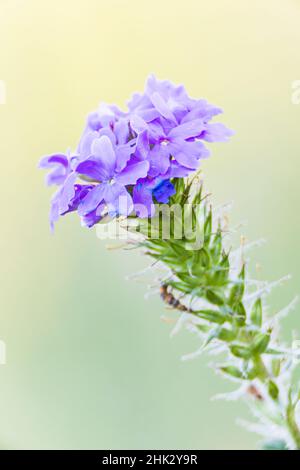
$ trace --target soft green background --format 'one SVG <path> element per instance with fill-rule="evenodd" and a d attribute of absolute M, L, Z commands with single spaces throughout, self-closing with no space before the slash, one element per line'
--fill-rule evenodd
<path fill-rule="evenodd" d="M 6 80 L 8 104 L 0 106 L 1 204 L 1 296 L 0 337 L 7 344 L 7 364 L 0 366 L 0 445 L 4 448 L 181 448 L 224 449 L 255 448 L 257 438 L 236 426 L 235 418 L 248 416 L 242 404 L 210 401 L 211 395 L 231 388 L 207 368 L 208 358 L 181 363 L 180 356 L 197 348 L 199 342 L 187 332 L 169 340 L 170 327 L 159 320 L 166 311 L 158 298 L 143 300 L 146 284 L 125 281 L 125 276 L 146 263 L 137 253 L 107 252 L 103 241 L 97 240 L 94 230 L 81 229 L 78 218 L 71 216 L 60 222 L 54 236 L 50 236 L 47 219 L 50 190 L 43 187 L 43 174 L 35 168 L 41 155 L 76 146 L 87 113 L 95 108 L 101 100 L 123 105 L 130 93 L 143 88 L 145 77 L 151 72 L 184 84 L 192 95 L 205 98 L 225 109 L 224 121 L 237 132 L 231 143 L 214 145 L 214 155 L 204 166 L 207 183 L 217 202 L 234 201 L 233 222 L 249 220 L 244 232 L 250 239 L 265 236 L 269 242 L 251 256 L 263 265 L 261 277 L 273 280 L 288 272 L 293 275 L 292 281 L 275 295 L 273 305 L 277 309 L 300 290 L 299 245 L 299 178 L 300 106 L 291 104 L 291 82 L 300 78 L 300 2 L 296 0 L 151 0 L 0 0 L 0 79 Z M 299 308 L 285 324 L 286 335 L 300 325 Z"/>

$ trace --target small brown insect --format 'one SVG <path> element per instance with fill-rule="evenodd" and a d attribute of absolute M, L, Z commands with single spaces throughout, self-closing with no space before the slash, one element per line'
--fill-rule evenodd
<path fill-rule="evenodd" d="M 263 401 L 264 398 L 263 397 L 257 389 L 252 383 L 248 388 L 247 390 L 249 394 L 253 396 L 255 398 L 260 401 Z"/>
<path fill-rule="evenodd" d="M 164 284 L 162 284 L 160 288 L 160 295 L 163 301 L 169 305 L 173 308 L 178 310 L 187 312 L 190 311 L 189 309 L 179 302 L 178 298 L 177 300 L 172 293 L 168 292 L 168 285 Z"/>

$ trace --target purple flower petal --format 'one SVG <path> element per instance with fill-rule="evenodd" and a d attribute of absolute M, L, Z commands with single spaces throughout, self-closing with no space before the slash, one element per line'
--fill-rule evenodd
<path fill-rule="evenodd" d="M 134 153 L 135 147 L 134 143 L 132 146 L 132 141 L 129 142 L 129 143 L 122 145 L 117 146 L 115 150 L 116 154 L 116 163 L 115 172 L 119 172 L 124 169 L 131 156 Z"/>
<path fill-rule="evenodd" d="M 116 163 L 116 157 L 114 149 L 110 140 L 107 136 L 103 136 L 98 139 L 95 139 L 92 144 L 92 155 L 98 159 L 103 169 L 109 176 L 113 176 Z"/>
<path fill-rule="evenodd" d="M 84 216 L 88 214 L 98 207 L 98 205 L 103 202 L 105 194 L 106 194 L 106 184 L 99 184 L 92 189 L 83 200 L 80 205 L 79 204 L 78 211 L 79 215 Z"/>
<path fill-rule="evenodd" d="M 210 124 L 207 124 L 205 129 L 201 135 L 201 138 L 207 141 L 208 142 L 224 142 L 228 140 L 230 136 L 231 136 L 235 133 L 234 132 L 221 123 L 214 123 Z"/>
<path fill-rule="evenodd" d="M 133 194 L 134 209 L 138 217 L 143 218 L 152 217 L 155 212 L 155 207 L 153 203 L 152 194 L 151 190 L 148 189 L 147 184 L 139 183 L 134 187 Z"/>
<path fill-rule="evenodd" d="M 147 161 L 139 161 L 141 162 L 130 164 L 128 164 L 126 168 L 121 171 L 120 173 L 115 176 L 115 180 L 120 184 L 125 186 L 135 184 L 137 180 L 146 176 L 149 168 L 149 162 Z"/>
<path fill-rule="evenodd" d="M 51 200 L 50 210 L 49 217 L 50 226 L 51 232 L 53 232 L 55 223 L 59 219 L 60 215 L 59 208 L 59 200 L 61 192 L 61 187 L 53 196 Z"/>
<path fill-rule="evenodd" d="M 116 145 L 116 136 L 112 129 L 109 127 L 104 127 L 99 130 L 98 135 L 99 139 L 102 136 L 107 136 L 111 142 L 113 146 Z"/>
<path fill-rule="evenodd" d="M 116 137 L 117 143 L 120 144 L 118 145 L 127 143 L 129 134 L 129 123 L 127 119 L 120 119 L 119 121 L 115 123 L 114 128 L 114 133 Z"/>
<path fill-rule="evenodd" d="M 69 161 L 67 156 L 63 154 L 55 154 L 43 157 L 39 163 L 39 168 L 46 169 L 52 169 L 52 171 L 47 175 L 45 179 L 48 186 L 53 185 L 61 185 L 65 180 L 68 174 L 69 168 Z"/>
<path fill-rule="evenodd" d="M 63 187 L 62 185 L 59 201 L 59 210 L 60 214 L 61 214 L 67 211 L 69 207 L 70 201 L 71 201 L 75 194 L 75 189 L 74 185 L 77 178 L 77 174 L 73 172 L 69 175 L 65 181 Z"/>
<path fill-rule="evenodd" d="M 153 195 L 158 202 L 160 203 L 167 204 L 169 201 L 170 197 L 176 193 L 175 187 L 173 185 L 169 180 L 162 180 L 154 187 L 153 191 Z"/>
<path fill-rule="evenodd" d="M 86 176 L 92 180 L 100 182 L 101 181 L 106 181 L 110 176 L 107 172 L 105 167 L 104 169 L 99 161 L 99 160 L 94 157 L 90 157 L 77 165 L 76 170 L 78 174 Z"/>
<path fill-rule="evenodd" d="M 186 139 L 199 136 L 201 133 L 205 128 L 205 126 L 202 120 L 198 119 L 196 120 L 187 122 L 183 124 L 179 125 L 175 127 L 169 132 L 168 137 L 171 139 L 177 138 Z"/>
<path fill-rule="evenodd" d="M 110 184 L 109 183 L 105 185 L 105 190 L 104 199 L 107 203 L 111 203 L 117 199 L 124 191 L 125 190 L 124 186 L 118 183 L 118 182 L 114 182 Z"/>
<path fill-rule="evenodd" d="M 165 174 L 168 169 L 170 165 L 170 154 L 168 150 L 167 146 L 165 147 L 161 145 L 156 145 L 150 150 L 149 155 L 150 165 L 149 176 L 154 177 Z"/>
<path fill-rule="evenodd" d="M 108 203 L 107 207 L 108 207 L 109 214 L 112 216 L 119 215 L 127 216 L 132 212 L 134 207 L 131 195 L 128 192 L 124 187 L 123 189 L 118 195 L 115 199 Z"/>
<path fill-rule="evenodd" d="M 145 160 L 147 157 L 150 149 L 149 144 L 148 132 L 145 130 L 139 134 L 137 138 L 136 143 L 135 155 L 141 160 Z"/>
<path fill-rule="evenodd" d="M 61 214 L 61 215 L 65 215 L 67 213 L 77 210 L 79 205 L 81 202 L 89 192 L 93 189 L 93 185 L 87 185 L 75 184 L 74 187 L 75 192 L 73 197 L 70 201 L 69 203 L 68 210 Z"/>
<path fill-rule="evenodd" d="M 208 103 L 204 100 L 197 100 L 194 105 L 193 109 L 187 113 L 186 113 L 184 117 L 182 118 L 181 123 L 183 123 L 197 119 L 201 119 L 205 122 L 209 121 L 214 116 L 223 113 L 222 109 Z"/>
<path fill-rule="evenodd" d="M 78 149 L 79 157 L 80 155 L 80 160 L 83 160 L 91 156 L 92 153 L 91 148 L 92 144 L 95 139 L 99 138 L 99 133 L 94 131 L 89 131 L 83 135 L 79 143 Z"/>
<path fill-rule="evenodd" d="M 188 168 L 193 169 L 197 169 L 199 165 L 199 161 L 198 160 L 195 156 L 189 155 L 186 154 L 182 152 L 178 152 L 175 157 L 177 162 L 181 165 Z"/>
<path fill-rule="evenodd" d="M 52 169 L 54 170 L 47 175 L 46 174 L 45 181 L 47 186 L 55 185 L 59 186 L 63 184 L 66 178 L 67 174 L 67 172 L 60 167 L 56 167 L 58 168 Z"/>
<path fill-rule="evenodd" d="M 166 103 L 159 93 L 155 92 L 150 97 L 151 100 L 154 106 L 164 118 L 168 119 L 168 120 L 176 122 L 176 120 L 173 114 L 168 107 Z"/>
<path fill-rule="evenodd" d="M 181 141 L 179 147 L 182 152 L 188 154 L 186 155 L 191 155 L 195 157 L 203 159 L 203 158 L 207 158 L 210 156 L 210 152 L 205 146 L 202 141 L 198 140 L 193 140 L 195 141 Z"/>
<path fill-rule="evenodd" d="M 148 129 L 148 126 L 145 120 L 140 116 L 136 114 L 133 114 L 130 119 L 130 125 L 134 132 L 135 132 L 138 134 Z"/>
<path fill-rule="evenodd" d="M 160 117 L 160 113 L 154 108 L 150 108 L 148 109 L 144 109 L 139 111 L 139 115 L 148 123 Z"/>
<path fill-rule="evenodd" d="M 192 170 L 181 165 L 175 161 L 171 161 L 171 164 L 168 170 L 164 176 L 166 178 L 184 178 L 188 176 L 193 170 Z"/>
<path fill-rule="evenodd" d="M 66 155 L 62 154 L 53 154 L 53 155 L 42 157 L 39 163 L 39 168 L 41 168 L 46 169 L 58 164 L 66 168 L 68 167 L 68 159 Z"/>
<path fill-rule="evenodd" d="M 98 207 L 89 213 L 81 217 L 83 227 L 84 226 L 91 227 L 98 223 L 102 218 L 102 215 L 101 215 L 105 207 L 105 205 L 104 204 L 100 204 Z"/>
<path fill-rule="evenodd" d="M 98 131 L 102 126 L 100 118 L 98 113 L 97 112 L 93 112 L 91 113 L 90 113 L 87 119 L 88 126 L 91 130 L 96 131 Z"/>

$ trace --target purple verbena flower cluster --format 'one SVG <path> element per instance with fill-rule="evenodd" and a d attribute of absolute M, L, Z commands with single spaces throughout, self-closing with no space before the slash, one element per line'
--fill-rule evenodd
<path fill-rule="evenodd" d="M 58 189 L 51 200 L 50 222 L 52 228 L 59 217 L 73 211 L 77 211 L 84 225 L 90 227 L 101 220 L 104 212 L 113 216 L 134 214 L 142 218 L 154 216 L 155 208 L 154 203 L 168 203 L 169 199 L 175 192 L 174 179 L 186 177 L 198 168 L 200 160 L 209 156 L 209 152 L 203 142 L 225 142 L 233 133 L 222 124 L 209 122 L 214 116 L 221 113 L 221 109 L 209 104 L 204 100 L 193 99 L 188 96 L 183 86 L 176 86 L 168 81 L 160 81 L 151 75 L 147 80 L 144 94 L 134 94 L 128 105 L 128 112 L 123 112 L 115 105 L 100 105 L 99 109 L 88 116 L 87 123 L 75 154 L 56 154 L 42 158 L 39 167 L 53 170 L 47 176 L 46 181 L 48 185 L 57 185 Z"/>

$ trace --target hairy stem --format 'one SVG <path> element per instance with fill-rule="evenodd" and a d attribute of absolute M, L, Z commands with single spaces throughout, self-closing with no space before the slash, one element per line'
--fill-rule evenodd
<path fill-rule="evenodd" d="M 260 287 L 254 288 L 248 280 L 248 270 L 242 256 L 239 264 L 224 242 L 224 230 L 221 219 L 214 221 L 212 208 L 202 196 L 202 188 L 192 195 L 192 184 L 188 183 L 177 191 L 177 200 L 171 201 L 186 210 L 184 215 L 171 219 L 170 235 L 167 239 L 161 226 L 163 219 L 159 214 L 156 221 L 151 219 L 151 225 L 157 224 L 154 238 L 149 237 L 149 223 L 140 227 L 140 231 L 146 235 L 142 244 L 147 254 L 167 267 L 169 271 L 167 278 L 161 281 L 161 296 L 165 302 L 182 313 L 189 314 L 195 328 L 203 338 L 202 350 L 222 344 L 226 348 L 227 362 L 217 368 L 225 376 L 246 385 L 249 398 L 257 405 L 257 412 L 264 424 L 268 421 L 272 430 L 275 425 L 277 432 L 290 448 L 300 449 L 300 433 L 296 418 L 295 411 L 299 395 L 293 402 L 292 367 L 290 359 L 278 346 L 277 334 L 268 324 L 268 319 L 264 312 L 262 297 L 264 289 Z M 190 220 L 193 236 L 175 237 L 175 230 L 178 220 Z M 187 210 L 186 201 L 191 201 Z"/>

